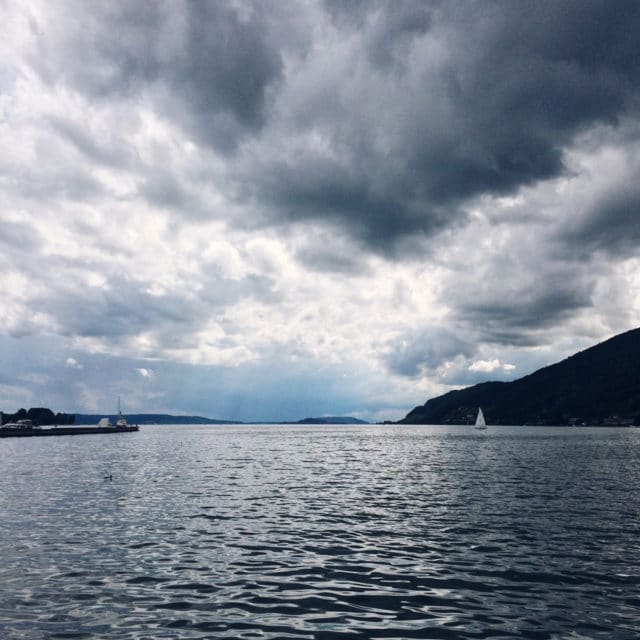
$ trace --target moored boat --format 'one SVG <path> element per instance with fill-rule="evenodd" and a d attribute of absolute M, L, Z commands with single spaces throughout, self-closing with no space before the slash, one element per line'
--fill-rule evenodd
<path fill-rule="evenodd" d="M 38 429 L 39 426 L 33 424 L 32 420 L 28 419 L 20 419 L 19 421 L 6 423 L 2 425 L 2 429 L 14 429 L 18 430 L 29 429 Z"/>
<path fill-rule="evenodd" d="M 99 420 L 97 427 L 103 429 L 107 428 L 118 429 L 128 429 L 132 430 L 135 426 L 136 431 L 138 429 L 138 425 L 133 425 L 128 423 L 126 419 L 122 414 L 121 407 L 120 396 L 118 396 L 118 410 L 115 425 L 112 423 L 108 417 L 104 417 Z"/>
<path fill-rule="evenodd" d="M 118 395 L 118 415 L 115 426 L 118 428 L 128 428 L 132 426 L 127 421 L 124 417 L 121 411 L 120 398 Z"/>

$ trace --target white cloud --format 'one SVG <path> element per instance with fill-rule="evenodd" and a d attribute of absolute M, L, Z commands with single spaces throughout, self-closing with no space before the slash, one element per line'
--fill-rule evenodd
<path fill-rule="evenodd" d="M 68 357 L 65 362 L 65 367 L 73 369 L 83 369 L 84 367 L 83 365 L 74 358 L 72 357 Z"/>
<path fill-rule="evenodd" d="M 515 365 L 507 363 L 501 363 L 499 359 L 494 359 L 490 360 L 477 360 L 471 363 L 468 367 L 468 371 L 490 373 L 499 369 L 506 371 L 511 371 L 515 369 Z"/>

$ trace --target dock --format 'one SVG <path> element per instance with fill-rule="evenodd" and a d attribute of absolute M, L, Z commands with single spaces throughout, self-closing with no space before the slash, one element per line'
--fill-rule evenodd
<path fill-rule="evenodd" d="M 15 437 L 32 437 L 53 436 L 76 435 L 135 432 L 139 431 L 138 425 L 99 427 L 100 426 L 57 427 L 27 428 L 10 428 L 0 427 L 0 438 Z"/>

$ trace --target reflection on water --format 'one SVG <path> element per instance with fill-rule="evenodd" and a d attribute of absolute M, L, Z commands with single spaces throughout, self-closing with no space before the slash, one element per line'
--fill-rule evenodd
<path fill-rule="evenodd" d="M 181 638 L 445 638 L 634 639 L 640 637 L 640 492 L 640 429 L 594 429 L 492 428 L 481 434 L 468 427 L 256 426 L 186 427 L 145 427 L 137 434 L 0 440 L 0 635 L 3 639 L 104 638 L 132 639 Z"/>

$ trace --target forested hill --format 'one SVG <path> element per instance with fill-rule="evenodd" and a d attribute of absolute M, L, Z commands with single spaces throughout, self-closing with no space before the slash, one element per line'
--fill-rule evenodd
<path fill-rule="evenodd" d="M 560 425 L 571 424 L 640 424 L 640 328 L 619 335 L 552 365 L 512 382 L 487 382 L 439 396 L 414 409 L 400 422 L 407 424 L 465 424 L 474 421 L 478 407 L 482 407 L 488 424 L 509 424 L 513 425 L 532 424 Z"/>

